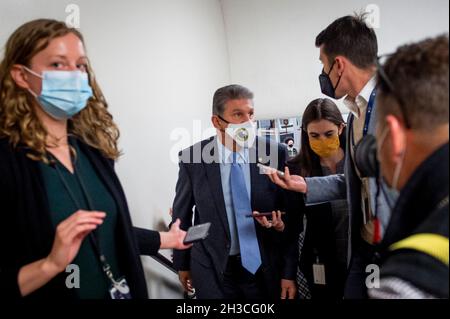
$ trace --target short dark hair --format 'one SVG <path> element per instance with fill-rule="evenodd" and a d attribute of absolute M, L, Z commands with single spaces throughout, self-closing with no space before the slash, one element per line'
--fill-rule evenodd
<path fill-rule="evenodd" d="M 218 89 L 214 94 L 212 111 L 213 115 L 218 115 L 222 116 L 225 110 L 225 104 L 231 100 L 244 99 L 248 99 L 253 100 L 254 94 L 250 90 L 243 86 L 234 84 L 233 85 L 229 85 Z"/>
<path fill-rule="evenodd" d="M 285 139 L 284 142 L 286 144 L 290 141 L 295 142 L 293 138 L 291 137 L 289 137 Z"/>
<path fill-rule="evenodd" d="M 449 123 L 449 41 L 448 34 L 446 34 L 399 47 L 395 53 L 389 57 L 378 73 L 378 119 L 382 119 L 390 113 L 406 122 L 405 117 L 411 129 L 427 129 Z"/>
<path fill-rule="evenodd" d="M 345 16 L 338 19 L 332 23 L 316 37 L 315 46 L 319 47 L 323 45 L 323 52 L 327 55 L 330 65 L 337 55 L 341 55 L 347 58 L 358 68 L 365 69 L 376 64 L 378 51 L 377 37 L 373 29 L 367 26 L 366 21 L 366 14 L 356 14 L 353 16 Z"/>

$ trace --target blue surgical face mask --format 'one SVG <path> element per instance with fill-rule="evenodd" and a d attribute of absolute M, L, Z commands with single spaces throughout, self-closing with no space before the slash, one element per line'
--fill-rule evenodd
<path fill-rule="evenodd" d="M 79 71 L 43 71 L 41 76 L 27 67 L 23 67 L 26 71 L 42 79 L 42 89 L 39 95 L 29 89 L 29 91 L 38 101 L 45 112 L 54 118 L 59 120 L 68 119 L 74 116 L 86 107 L 88 99 L 93 96 L 92 88 L 90 87 L 87 73 Z"/>

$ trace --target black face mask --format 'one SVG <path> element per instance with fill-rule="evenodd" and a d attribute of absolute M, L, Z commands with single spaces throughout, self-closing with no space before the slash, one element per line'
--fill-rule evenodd
<path fill-rule="evenodd" d="M 327 75 L 323 69 L 321 74 L 319 76 L 319 80 L 322 93 L 334 99 L 336 99 L 335 91 L 339 84 L 342 76 L 342 74 L 339 78 L 337 83 L 335 87 L 334 88 L 331 80 L 329 76 L 336 62 L 335 60 L 332 65 Z"/>

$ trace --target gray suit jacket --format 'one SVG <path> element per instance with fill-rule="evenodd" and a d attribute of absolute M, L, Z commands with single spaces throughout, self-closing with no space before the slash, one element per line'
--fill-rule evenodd
<path fill-rule="evenodd" d="M 333 175 L 321 177 L 306 178 L 308 191 L 305 197 L 305 205 L 311 205 L 341 199 L 347 199 L 349 210 L 349 229 L 348 252 L 348 264 L 350 264 L 352 248 L 352 239 L 354 240 L 360 236 L 359 230 L 362 224 L 363 213 L 361 207 L 361 182 L 355 170 L 355 165 L 351 153 L 352 142 L 350 138 L 352 133 L 353 119 L 354 114 L 350 114 L 348 120 L 349 126 L 346 133 L 347 142 L 346 145 L 344 174 Z M 389 221 L 391 212 L 389 204 L 395 202 L 395 195 L 390 192 L 386 192 L 388 197 L 387 199 L 385 193 L 381 191 L 377 199 L 377 183 L 375 178 L 370 178 L 369 184 L 371 197 L 371 208 L 374 212 L 376 206 L 375 201 L 378 200 L 377 215 L 381 222 L 383 233 Z M 368 134 L 375 135 L 376 113 L 376 105 L 374 105 L 368 128 Z M 351 236 L 355 232 L 355 236 Z"/>
<path fill-rule="evenodd" d="M 214 137 L 198 143 L 180 153 L 179 176 L 176 188 L 176 194 L 173 205 L 173 221 L 181 218 L 181 228 L 186 230 L 193 224 L 211 222 L 210 235 L 204 240 L 195 244 L 191 249 L 180 251 L 174 251 L 174 267 L 178 270 L 190 270 L 197 293 L 203 298 L 222 298 L 220 291 L 230 251 L 230 234 L 223 194 L 220 171 L 220 166 L 214 146 L 218 143 Z M 298 207 L 293 207 L 288 203 L 287 192 L 272 183 L 266 175 L 260 173 L 256 164 L 257 160 L 280 170 L 284 170 L 286 158 L 286 150 L 284 146 L 258 137 L 255 148 L 249 149 L 251 181 L 251 202 L 252 210 L 266 212 L 280 209 L 286 211 L 285 219 L 286 229 L 282 234 L 273 229 L 262 228 L 255 220 L 256 233 L 261 252 L 262 264 L 260 271 L 264 280 L 266 289 L 275 298 L 279 298 L 280 282 L 281 278 L 294 280 L 296 275 L 298 255 L 297 242 L 299 230 L 301 226 L 301 215 Z"/>

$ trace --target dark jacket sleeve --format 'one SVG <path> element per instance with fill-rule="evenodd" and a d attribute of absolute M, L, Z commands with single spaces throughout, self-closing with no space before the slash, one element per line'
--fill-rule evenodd
<path fill-rule="evenodd" d="M 285 220 L 284 243 L 284 268 L 282 276 L 285 279 L 295 280 L 297 273 L 299 254 L 298 240 L 300 232 L 302 231 L 302 227 L 303 213 L 301 207 L 294 198 L 298 198 L 297 194 L 291 194 L 293 192 L 285 191 L 284 197 L 286 201 L 286 215 Z"/>
<path fill-rule="evenodd" d="M 191 181 L 186 164 L 180 161 L 179 168 L 179 174 L 176 186 L 176 192 L 173 207 L 173 215 L 172 221 L 175 222 L 179 218 L 181 221 L 180 228 L 186 231 L 192 224 L 192 218 L 194 203 L 192 184 Z M 179 271 L 183 271 L 190 270 L 190 249 L 185 250 L 174 250 L 174 268 Z"/>
<path fill-rule="evenodd" d="M 9 188 L 7 186 L 7 177 L 5 168 L 7 164 L 3 162 L 6 157 L 2 155 L 3 151 L 3 145 L 0 145 L 0 201 L 1 205 L 0 210 L 0 215 L 3 225 L 2 229 L 0 231 L 0 280 L 1 284 L 0 293 L 0 299 L 4 300 L 21 298 L 21 295 L 18 283 L 18 274 L 21 267 L 15 263 L 15 262 L 8 252 L 12 249 L 14 249 L 14 244 L 8 238 L 8 229 L 9 229 L 7 216 L 14 212 L 10 204 Z"/>
<path fill-rule="evenodd" d="M 283 279 L 295 280 L 297 272 L 299 252 L 298 247 L 298 238 L 303 226 L 302 224 L 303 218 L 303 212 L 301 202 L 297 193 L 289 191 L 281 190 L 283 202 L 286 213 L 284 219 L 285 225 L 285 229 L 283 233 L 283 269 L 281 275 Z M 280 155 L 280 165 L 279 170 L 284 171 L 285 164 L 287 159 L 287 152 L 285 148 L 281 146 Z"/>
<path fill-rule="evenodd" d="M 0 271 L 0 279 L 2 282 L 2 286 L 0 296 L 1 300 L 15 299 L 23 298 L 22 297 L 18 283 L 18 278 L 19 268 L 9 268 L 2 263 Z"/>
<path fill-rule="evenodd" d="M 134 231 L 138 244 L 140 255 L 146 255 L 150 256 L 157 255 L 161 245 L 160 235 L 158 231 L 151 230 L 135 227 L 133 227 Z"/>
<path fill-rule="evenodd" d="M 158 231 L 150 230 L 137 227 L 133 227 L 134 234 L 138 245 L 140 255 L 146 255 L 150 256 L 157 255 L 161 245 L 161 240 L 160 235 Z M 108 158 L 108 162 L 113 170 L 115 171 L 115 164 L 114 160 L 109 160 Z M 123 200 L 126 201 L 124 193 L 122 191 Z"/>

